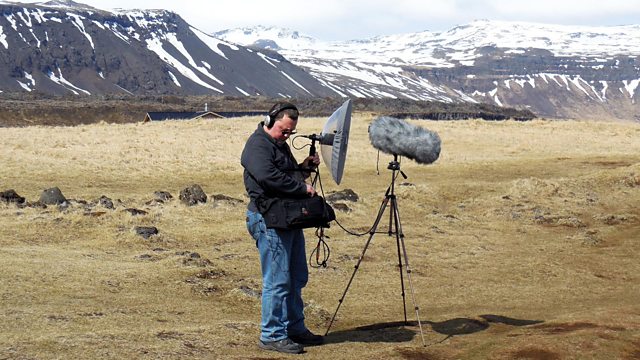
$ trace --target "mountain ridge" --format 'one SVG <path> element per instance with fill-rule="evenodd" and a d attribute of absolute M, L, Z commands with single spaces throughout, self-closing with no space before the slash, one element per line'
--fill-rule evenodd
<path fill-rule="evenodd" d="M 284 58 L 273 59 L 259 52 L 214 38 L 191 26 L 177 14 L 166 10 L 107 11 L 90 9 L 72 2 L 54 2 L 54 8 L 43 3 L 29 4 L 0 4 L 0 65 L 0 92 L 38 91 L 51 94 L 97 95 L 107 93 L 198 95 L 211 93 L 235 96 L 264 95 L 301 96 L 311 93 L 322 96 L 330 96 L 333 92 Z"/>
<path fill-rule="evenodd" d="M 640 82 L 640 25 L 593 27 L 480 20 L 442 32 L 424 32 L 379 36 L 366 40 L 334 42 L 274 38 L 275 28 L 265 32 L 260 29 L 243 28 L 213 34 L 228 41 L 254 47 L 256 40 L 268 41 L 281 49 L 278 51 L 295 64 L 328 83 L 337 81 L 343 84 L 344 94 L 352 96 L 391 96 L 428 100 L 453 101 L 475 101 L 532 110 L 539 115 L 550 117 L 607 117 L 640 120 L 637 89 Z"/>
<path fill-rule="evenodd" d="M 558 25 L 480 20 L 441 32 L 424 32 L 378 36 L 370 39 L 335 42 L 321 41 L 294 30 L 263 26 L 246 29 L 234 29 L 208 34 L 190 25 L 177 14 L 166 10 L 99 10 L 76 2 L 59 0 L 37 4 L 0 3 L 0 93 L 40 92 L 47 94 L 93 96 L 101 94 L 251 96 L 308 98 L 341 97 L 486 104 L 531 111 L 540 116 L 554 118 L 612 118 L 640 121 L 640 25 L 609 27 L 571 27 Z"/>

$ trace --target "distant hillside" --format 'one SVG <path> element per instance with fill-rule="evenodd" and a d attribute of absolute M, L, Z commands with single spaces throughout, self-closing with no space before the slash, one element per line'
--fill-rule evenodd
<path fill-rule="evenodd" d="M 150 95 L 165 94 L 170 95 L 281 96 L 328 96 L 336 94 L 310 75 L 278 54 L 267 55 L 248 48 L 217 39 L 191 26 L 175 13 L 163 10 L 139 10 L 108 12 L 70 1 L 54 1 L 34 4 L 7 4 L 0 2 L 0 63 L 0 93 L 32 92 L 45 94 L 87 96 L 111 94 Z"/>
<path fill-rule="evenodd" d="M 42 96 L 31 95 L 7 96 L 0 103 L 0 127 L 13 126 L 46 125 L 73 125 L 94 123 L 103 121 L 109 123 L 125 123 L 142 121 L 146 113 L 152 111 L 202 111 L 206 105 L 209 111 L 233 112 L 240 111 L 261 111 L 266 113 L 278 98 L 258 97 L 229 97 L 195 96 L 183 97 L 167 95 L 163 96 L 144 96 L 114 95 L 98 97 L 86 97 L 66 96 L 62 97 Z M 456 104 L 407 100 L 381 99 L 354 99 L 353 111 L 364 112 L 405 118 L 454 119 L 484 118 L 490 120 L 514 119 L 525 120 L 535 117 L 533 113 L 493 105 L 464 103 Z M 289 99 L 298 106 L 303 116 L 309 117 L 318 116 L 329 116 L 345 100 L 335 98 Z"/>
<path fill-rule="evenodd" d="M 640 25 L 605 27 L 565 26 L 548 24 L 490 21 L 483 20 L 455 27 L 445 32 L 425 32 L 381 36 L 369 39 L 333 42 L 323 42 L 291 30 L 260 26 L 221 31 L 213 35 L 227 41 L 250 46 L 275 49 L 282 55 L 343 95 L 372 98 L 392 97 L 449 102 L 477 102 L 529 110 L 541 116 L 556 118 L 624 119 L 640 121 Z"/>

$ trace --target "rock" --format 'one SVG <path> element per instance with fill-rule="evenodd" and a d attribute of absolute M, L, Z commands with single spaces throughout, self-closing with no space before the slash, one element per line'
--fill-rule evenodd
<path fill-rule="evenodd" d="M 58 187 L 48 189 L 44 190 L 40 197 L 39 202 L 43 204 L 50 205 L 58 205 L 63 203 L 67 201 L 67 200 L 64 196 L 61 191 Z"/>
<path fill-rule="evenodd" d="M 332 204 L 332 206 L 334 209 L 335 210 L 343 212 L 350 212 L 351 210 L 346 204 L 342 203 L 334 203 L 336 204 Z"/>
<path fill-rule="evenodd" d="M 326 201 L 328 202 L 345 201 L 357 202 L 359 198 L 359 197 L 353 190 L 349 189 L 344 189 L 344 190 L 336 192 L 331 193 L 326 196 Z"/>
<path fill-rule="evenodd" d="M 146 211 L 134 208 L 127 208 L 123 211 L 129 212 L 132 216 L 142 215 L 146 215 L 149 213 Z"/>
<path fill-rule="evenodd" d="M 212 265 L 212 262 L 208 259 L 201 257 L 200 253 L 194 252 L 185 251 L 183 252 L 178 252 L 175 254 L 183 256 L 182 263 L 184 265 L 191 266 L 206 267 Z"/>
<path fill-rule="evenodd" d="M 109 209 L 113 209 L 115 208 L 112 200 L 109 198 L 103 195 L 98 199 L 98 201 L 99 205 L 103 206 L 105 208 Z"/>
<path fill-rule="evenodd" d="M 33 208 L 46 209 L 47 207 L 47 205 L 42 203 L 39 201 L 35 202 L 28 202 L 24 205 L 27 207 Z"/>
<path fill-rule="evenodd" d="M 244 203 L 244 201 L 240 199 L 235 198 L 222 194 L 216 194 L 211 196 L 211 198 L 214 203 L 214 205 L 216 205 L 221 202 L 225 202 L 229 204 L 234 206 L 237 205 Z"/>
<path fill-rule="evenodd" d="M 206 203 L 207 199 L 207 196 L 199 185 L 195 184 L 191 186 L 182 190 L 179 196 L 180 200 L 185 204 L 189 206 L 195 205 L 199 203 Z"/>
<path fill-rule="evenodd" d="M 24 204 L 25 202 L 25 198 L 20 196 L 12 189 L 1 192 L 0 193 L 0 201 L 2 201 L 7 203 Z"/>
<path fill-rule="evenodd" d="M 562 226 L 574 228 L 581 228 L 586 226 L 581 220 L 576 217 L 570 216 L 549 216 L 539 215 L 534 217 L 534 223 L 541 225 Z"/>
<path fill-rule="evenodd" d="M 134 230 L 135 230 L 137 234 L 141 236 L 145 239 L 147 239 L 153 235 L 159 234 L 159 230 L 155 227 L 136 226 Z"/>
<path fill-rule="evenodd" d="M 259 290 L 256 290 L 249 287 L 245 285 L 241 285 L 238 289 L 240 292 L 247 296 L 254 298 L 260 298 L 262 294 L 263 293 Z"/>
<path fill-rule="evenodd" d="M 154 200 L 160 202 L 165 202 L 170 200 L 174 197 L 168 192 L 164 191 L 155 191 L 154 194 Z"/>

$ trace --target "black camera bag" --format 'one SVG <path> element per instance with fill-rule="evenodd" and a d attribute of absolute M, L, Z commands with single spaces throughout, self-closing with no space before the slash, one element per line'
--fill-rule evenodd
<path fill-rule="evenodd" d="M 264 218 L 267 228 L 286 229 L 298 229 L 324 227 L 328 228 L 331 221 L 335 220 L 335 213 L 332 207 L 325 201 L 323 197 L 316 195 L 317 196 L 296 199 L 290 198 L 260 198 L 256 200 L 256 205 Z"/>

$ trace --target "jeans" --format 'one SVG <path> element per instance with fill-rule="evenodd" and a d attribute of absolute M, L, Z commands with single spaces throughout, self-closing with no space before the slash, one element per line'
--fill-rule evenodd
<path fill-rule="evenodd" d="M 247 215 L 247 229 L 256 242 L 260 257 L 263 285 L 262 293 L 261 330 L 260 340 L 265 342 L 282 340 L 291 335 L 298 335 L 303 333 L 307 330 L 304 324 L 303 302 L 301 292 L 308 280 L 308 271 L 306 259 L 304 234 L 302 230 L 284 230 L 267 228 L 261 213 L 248 210 Z"/>

